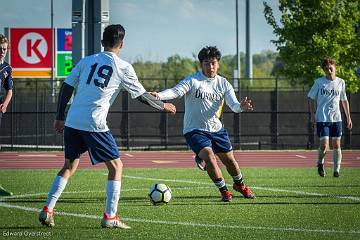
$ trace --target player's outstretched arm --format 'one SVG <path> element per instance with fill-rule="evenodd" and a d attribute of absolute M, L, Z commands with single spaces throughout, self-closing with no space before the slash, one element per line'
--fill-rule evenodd
<path fill-rule="evenodd" d="M 58 102 L 57 109 L 56 118 L 54 122 L 54 127 L 57 132 L 62 133 L 64 128 L 65 111 L 67 104 L 69 101 L 71 97 L 74 90 L 74 87 L 73 87 L 68 84 L 64 82 L 61 87 L 58 98 Z"/>
<path fill-rule="evenodd" d="M 170 113 L 175 114 L 176 112 L 176 108 L 173 104 L 169 103 L 165 103 L 159 100 L 151 94 L 147 92 L 145 92 L 145 93 L 138 97 L 137 99 L 141 102 L 145 104 L 149 105 L 154 108 L 159 110 L 163 110 Z"/>

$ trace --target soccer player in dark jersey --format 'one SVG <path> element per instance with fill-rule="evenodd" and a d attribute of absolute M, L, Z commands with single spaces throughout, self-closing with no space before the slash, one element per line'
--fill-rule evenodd
<path fill-rule="evenodd" d="M 0 128 L 1 126 L 1 121 L 4 114 L 6 113 L 8 105 L 9 104 L 12 97 L 12 88 L 13 84 L 12 79 L 12 69 L 10 65 L 6 62 L 5 63 L 5 58 L 9 48 L 9 43 L 7 39 L 4 35 L 0 34 L 0 89 Z M 0 185 L 0 196 L 7 196 L 12 195 L 12 193 L 6 190 Z M 2 88 L 6 89 L 5 90 L 5 96 L 3 99 L 2 94 Z"/>

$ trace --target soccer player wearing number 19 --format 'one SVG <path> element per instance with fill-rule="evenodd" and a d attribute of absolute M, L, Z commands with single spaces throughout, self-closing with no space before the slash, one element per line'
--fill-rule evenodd
<path fill-rule="evenodd" d="M 48 199 L 39 216 L 40 221 L 44 226 L 54 227 L 54 207 L 61 194 L 64 190 L 69 179 L 78 167 L 80 155 L 87 151 L 93 164 L 104 162 L 108 169 L 108 180 L 106 186 L 106 209 L 101 223 L 101 227 L 130 229 L 117 215 L 117 210 L 120 194 L 122 171 L 122 166 L 117 145 L 107 125 L 106 118 L 111 105 L 122 88 L 129 92 L 132 97 L 159 110 L 163 110 L 172 113 L 176 112 L 175 106 L 158 100 L 147 92 L 138 80 L 135 71 L 131 65 L 118 57 L 123 44 L 123 39 L 125 35 L 125 29 L 120 25 L 109 25 L 104 30 L 102 42 L 104 52 L 85 57 L 77 64 L 66 79 L 61 88 L 59 95 L 56 119 L 54 123 L 55 130 L 60 133 L 64 132 L 65 156 L 65 161 L 64 165 L 55 178 L 48 194 Z M 65 108 L 76 87 L 76 93 L 65 120 Z"/>

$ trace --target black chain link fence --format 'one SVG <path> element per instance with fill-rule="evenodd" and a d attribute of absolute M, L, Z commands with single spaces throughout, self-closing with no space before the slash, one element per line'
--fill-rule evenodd
<path fill-rule="evenodd" d="M 230 81 L 236 86 L 240 86 L 240 90 L 236 89 L 238 98 L 247 96 L 253 100 L 254 111 L 237 114 L 232 112 L 229 108 L 225 107 L 222 121 L 229 133 L 234 149 L 313 149 L 317 147 L 318 140 L 310 122 L 310 115 L 307 97 L 308 87 L 299 86 L 284 79 L 237 79 Z M 31 149 L 41 150 L 54 149 L 63 149 L 62 135 L 56 134 L 53 128 L 53 122 L 56 110 L 57 95 L 62 82 L 58 81 L 51 85 L 49 80 L 31 79 L 16 79 L 13 98 L 7 112 L 4 116 L 0 130 L 0 145 L 2 150 Z M 177 106 L 177 115 L 172 115 L 156 111 L 150 107 L 132 99 L 126 92 L 121 92 L 111 108 L 108 117 L 108 124 L 120 148 L 129 150 L 142 149 L 188 149 L 182 132 L 184 109 L 184 102 L 182 98 L 172 101 Z M 360 129 L 359 125 L 360 101 L 359 94 L 348 94 L 353 123 L 353 128 L 350 132 L 344 125 L 342 141 L 343 149 L 360 149 Z M 165 79 L 142 79 L 141 81 L 147 89 L 152 89 L 152 83 L 156 82 L 158 90 L 162 90 L 163 86 L 171 86 L 177 81 Z M 55 85 L 55 89 L 50 88 Z"/>

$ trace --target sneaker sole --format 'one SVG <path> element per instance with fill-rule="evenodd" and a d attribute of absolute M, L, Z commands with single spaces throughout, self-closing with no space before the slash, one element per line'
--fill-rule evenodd
<path fill-rule="evenodd" d="M 44 226 L 49 227 L 53 227 L 56 225 L 54 224 L 50 224 L 45 221 L 47 220 L 39 219 L 40 223 Z"/>
<path fill-rule="evenodd" d="M 126 227 L 122 227 L 116 226 L 118 227 L 112 226 L 107 226 L 101 225 L 102 228 L 107 228 L 111 229 L 111 228 L 126 229 L 131 229 L 131 227 L 127 226 Z"/>

